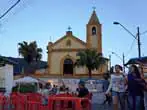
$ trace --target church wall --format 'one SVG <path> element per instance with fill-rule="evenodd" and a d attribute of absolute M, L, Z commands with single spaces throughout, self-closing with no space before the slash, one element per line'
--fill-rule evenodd
<path fill-rule="evenodd" d="M 63 53 L 59 52 L 61 53 L 57 52 L 53 52 L 55 53 L 52 53 L 50 65 L 50 73 L 48 74 L 60 74 L 60 62 L 63 56 L 67 54 L 65 53 Z"/>
<path fill-rule="evenodd" d="M 108 61 L 107 64 L 102 67 L 102 73 L 106 73 L 108 70 Z"/>
<path fill-rule="evenodd" d="M 98 38 L 95 34 L 94 36 L 91 36 L 92 40 L 92 48 L 97 48 L 98 44 Z"/>
<path fill-rule="evenodd" d="M 67 43 L 70 39 L 71 46 L 68 46 L 68 49 L 72 48 L 76 49 L 74 48 L 83 48 L 81 49 L 85 48 L 85 46 L 81 44 L 80 43 L 75 41 L 73 38 L 69 37 L 66 38 L 59 43 L 58 43 L 54 46 L 51 48 L 56 49 L 63 49 L 67 48 Z"/>
<path fill-rule="evenodd" d="M 64 60 L 64 59 L 69 58 L 70 55 L 70 57 L 73 61 L 74 63 L 76 60 L 76 53 L 78 52 L 52 52 L 51 60 L 50 64 L 51 62 L 50 67 L 50 73 L 48 74 L 58 75 L 56 74 L 61 75 L 63 74 L 63 64 L 62 64 Z M 75 67 L 74 69 L 74 73 L 75 75 L 78 74 L 86 74 L 86 68 L 78 67 L 80 68 Z"/>
<path fill-rule="evenodd" d="M 75 67 L 75 73 L 78 74 L 87 74 L 86 67 Z"/>
<path fill-rule="evenodd" d="M 76 60 L 76 52 L 53 52 L 51 58 L 50 69 L 50 73 L 48 74 L 57 75 L 62 75 L 63 73 L 63 65 L 64 59 L 69 58 L 71 58 L 73 61 L 74 63 Z M 84 74 L 83 75 L 88 73 L 88 71 L 86 67 L 82 68 L 84 67 L 75 67 L 74 70 L 74 75 L 80 75 Z M 107 71 L 107 67 L 106 65 L 104 66 L 99 68 L 99 70 L 94 70 L 93 69 L 92 74 L 99 74 L 103 73 Z"/>

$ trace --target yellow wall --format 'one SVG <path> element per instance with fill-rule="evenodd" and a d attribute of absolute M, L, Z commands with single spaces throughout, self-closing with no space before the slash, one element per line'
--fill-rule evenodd
<path fill-rule="evenodd" d="M 87 69 L 86 67 L 75 67 L 75 73 L 78 74 L 87 74 L 86 68 Z"/>
<path fill-rule="evenodd" d="M 56 74 L 54 75 L 59 74 L 63 74 L 63 64 L 65 59 L 68 58 L 72 59 L 75 64 L 76 58 L 76 53 L 78 52 L 53 52 L 51 57 L 50 68 L 50 73 L 48 74 Z M 74 70 L 74 74 L 77 74 L 75 73 L 80 74 L 86 74 L 86 68 L 80 68 L 82 67 L 79 68 L 75 67 Z"/>
<path fill-rule="evenodd" d="M 78 52 L 52 52 L 51 60 L 50 64 L 49 68 L 50 66 L 50 73 L 48 74 L 55 75 L 63 75 L 63 64 L 65 59 L 68 58 L 72 59 L 75 64 L 76 58 L 76 53 Z M 86 67 L 75 67 L 74 70 L 74 75 L 77 75 L 88 74 L 88 71 Z M 104 66 L 99 68 L 99 70 L 96 70 L 92 71 L 92 74 L 99 74 L 103 73 L 107 71 L 107 65 Z"/>
<path fill-rule="evenodd" d="M 65 49 L 66 48 L 68 49 L 75 48 L 73 49 L 78 48 L 83 48 L 81 49 L 86 48 L 86 46 L 81 44 L 80 43 L 75 41 L 74 39 L 69 36 L 70 37 L 67 37 L 59 43 L 58 43 L 51 48 L 54 49 Z M 72 41 L 71 42 L 71 46 L 66 47 L 68 46 L 66 45 L 68 40 Z"/>

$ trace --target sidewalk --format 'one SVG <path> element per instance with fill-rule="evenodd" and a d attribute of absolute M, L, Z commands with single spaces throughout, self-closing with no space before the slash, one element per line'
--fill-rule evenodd
<path fill-rule="evenodd" d="M 111 107 L 107 105 L 100 105 L 96 103 L 95 103 L 93 104 L 92 105 L 92 110 L 113 110 L 112 107 Z"/>
<path fill-rule="evenodd" d="M 112 107 L 111 107 L 106 104 L 107 105 L 102 105 L 103 101 L 104 103 L 105 97 L 105 96 L 103 92 L 99 92 L 101 93 L 93 93 L 92 106 L 92 110 L 112 110 Z"/>
<path fill-rule="evenodd" d="M 103 105 L 102 103 L 104 102 L 105 98 L 105 97 L 104 93 L 100 92 L 102 93 L 95 93 L 93 94 L 92 105 L 92 110 L 113 110 L 112 105 L 110 106 L 108 106 L 108 104 Z M 127 110 L 127 101 L 126 103 L 125 110 Z"/>

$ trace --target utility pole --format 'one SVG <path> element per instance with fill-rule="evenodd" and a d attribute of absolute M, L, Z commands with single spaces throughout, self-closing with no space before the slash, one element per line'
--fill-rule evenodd
<path fill-rule="evenodd" d="M 141 58 L 141 49 L 140 36 L 140 31 L 138 26 L 137 29 L 137 35 L 138 47 L 138 57 Z"/>
<path fill-rule="evenodd" d="M 122 57 L 117 54 L 118 53 L 112 52 L 112 54 L 113 54 L 119 58 L 122 62 L 123 66 L 123 71 L 125 74 L 125 56 L 123 52 Z"/>
<path fill-rule="evenodd" d="M 113 22 L 113 24 L 118 25 L 119 25 L 125 30 L 132 36 L 137 40 L 138 50 L 138 57 L 141 58 L 141 48 L 140 35 L 140 31 L 138 26 L 137 29 L 137 36 L 131 33 L 125 26 L 118 22 Z M 144 33 L 143 31 L 143 34 L 147 32 L 146 30 Z"/>
<path fill-rule="evenodd" d="M 109 72 L 111 69 L 111 55 L 109 55 Z"/>
<path fill-rule="evenodd" d="M 123 60 L 123 71 L 125 74 L 125 57 L 124 52 L 122 56 Z"/>

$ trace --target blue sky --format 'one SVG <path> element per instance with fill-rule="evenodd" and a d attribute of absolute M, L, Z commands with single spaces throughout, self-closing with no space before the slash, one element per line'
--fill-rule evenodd
<path fill-rule="evenodd" d="M 17 47 L 18 42 L 27 41 L 32 41 L 36 40 L 39 47 L 43 48 L 43 60 L 47 60 L 46 46 L 50 40 L 50 35 L 52 41 L 55 41 L 64 35 L 69 25 L 72 27 L 73 34 L 79 38 L 85 41 L 86 39 L 86 25 L 93 11 L 92 7 L 96 5 L 96 11 L 99 19 L 102 25 L 103 45 L 103 53 L 107 58 L 111 53 L 112 51 L 116 52 L 121 58 L 123 51 L 125 55 L 127 60 L 132 57 L 138 57 L 137 44 L 136 40 L 123 29 L 119 26 L 113 25 L 113 21 L 118 21 L 129 29 L 133 34 L 137 34 L 137 26 L 139 26 L 141 32 L 147 31 L 147 6 L 146 8 L 147 0 L 22 0 L 7 16 L 0 20 L 0 54 L 5 56 L 9 56 L 18 57 L 18 50 L 17 52 L 18 45 Z M 0 14 L 2 14 L 9 6 L 13 4 L 16 0 L 0 0 Z M 147 55 L 147 33 L 141 36 L 141 41 L 142 55 Z M 120 63 L 121 65 L 122 61 L 116 56 L 112 54 L 112 64 Z"/>

